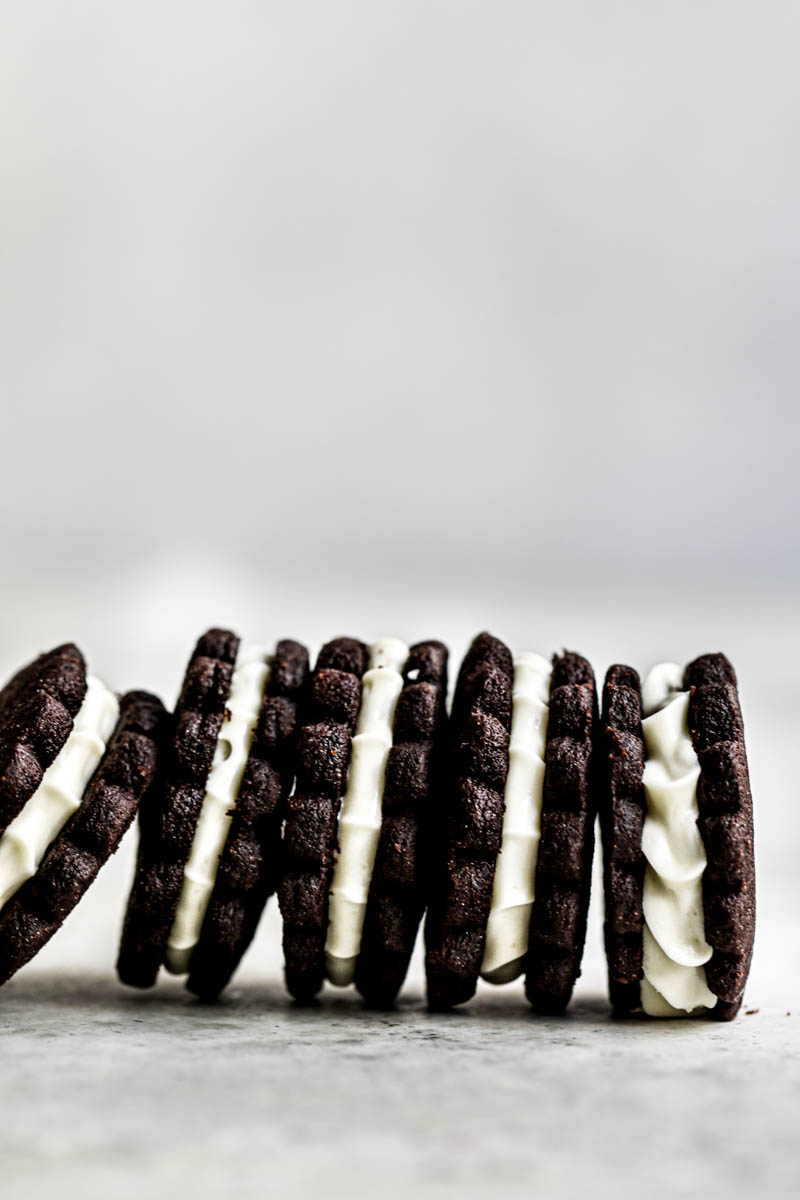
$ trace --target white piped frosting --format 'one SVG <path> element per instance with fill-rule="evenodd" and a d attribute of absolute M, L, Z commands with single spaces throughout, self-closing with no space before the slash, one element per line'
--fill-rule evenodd
<path fill-rule="evenodd" d="M 39 786 L 0 838 L 0 907 L 4 906 L 24 882 L 35 874 L 48 848 L 81 805 L 83 794 L 102 757 L 119 717 L 119 704 L 115 695 L 96 677 L 88 676 L 86 692 L 66 742 L 43 776 Z"/>
<path fill-rule="evenodd" d="M 271 657 L 265 647 L 240 642 L 223 720 L 219 732 L 194 837 L 184 872 L 182 886 L 166 949 L 165 966 L 173 974 L 183 974 L 189 970 L 192 954 L 198 942 L 208 905 L 216 880 L 220 857 L 224 849 L 270 672 Z"/>
<path fill-rule="evenodd" d="M 546 658 L 527 651 L 514 660 L 509 765 L 504 794 L 505 808 L 500 852 L 497 861 L 481 974 L 488 982 L 498 984 L 509 982 L 521 974 L 528 946 L 540 833 L 545 764 L 544 760 L 552 667 Z"/>
<path fill-rule="evenodd" d="M 713 952 L 705 939 L 702 890 L 702 878 L 707 860 L 697 824 L 698 814 L 696 791 L 701 769 L 688 730 L 689 693 L 682 690 L 682 668 L 668 663 L 654 667 L 642 686 L 646 759 L 643 776 L 646 806 L 641 846 L 645 857 L 643 957 L 642 1008 L 651 1016 L 684 1016 L 696 1010 L 715 1006 L 716 998 L 706 984 L 704 966 Z"/>
<path fill-rule="evenodd" d="M 328 979 L 337 986 L 345 986 L 352 982 L 359 953 L 369 891 L 381 826 L 383 791 L 386 763 L 392 743 L 395 706 L 403 686 L 402 672 L 408 657 L 408 647 L 396 638 L 386 638 L 376 641 L 369 649 L 369 668 L 362 678 L 359 716 L 352 744 L 349 772 L 338 825 L 338 852 L 329 897 L 329 920 L 325 951 Z"/>

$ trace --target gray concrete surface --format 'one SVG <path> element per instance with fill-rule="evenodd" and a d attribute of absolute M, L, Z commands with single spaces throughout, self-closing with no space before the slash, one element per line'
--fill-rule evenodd
<path fill-rule="evenodd" d="M 145 997 L 126 995 L 106 977 L 29 974 L 4 995 L 2 1004 L 3 1122 L 0 1143 L 4 1194 L 42 1196 L 54 1189 L 71 1196 L 214 1195 L 342 1196 L 489 1195 L 797 1195 L 798 1015 L 764 1009 L 727 1028 L 706 1023 L 614 1024 L 600 998 L 581 998 L 564 1020 L 537 1020 L 506 993 L 483 994 L 469 1011 L 445 1018 L 426 1015 L 416 994 L 395 1015 L 365 1015 L 351 998 L 329 1001 L 316 1012 L 291 1009 L 276 984 L 240 986 L 220 1007 L 199 1007 L 173 984 Z"/>

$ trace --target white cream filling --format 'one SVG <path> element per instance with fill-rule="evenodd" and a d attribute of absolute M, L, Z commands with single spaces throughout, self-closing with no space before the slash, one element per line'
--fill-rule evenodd
<path fill-rule="evenodd" d="M 220 857 L 224 849 L 270 672 L 271 657 L 265 647 L 240 643 L 223 720 L 219 732 L 203 801 L 184 873 L 181 890 L 166 949 L 165 966 L 171 973 L 182 974 L 188 972 L 192 954 L 198 942 L 209 901 L 215 885 Z"/>
<path fill-rule="evenodd" d="M 119 714 L 119 704 L 115 695 L 96 677 L 88 676 L 85 696 L 66 742 L 43 776 L 39 786 L 0 838 L 0 908 L 5 905 L 23 883 L 35 874 L 48 848 L 81 805 L 83 794 L 105 751 L 107 742 L 116 725 Z"/>
<path fill-rule="evenodd" d="M 504 793 L 505 809 L 500 850 L 497 861 L 481 976 L 490 983 L 501 984 L 511 981 L 522 973 L 528 946 L 540 833 L 545 764 L 544 759 L 547 730 L 552 667 L 548 660 L 538 654 L 527 652 L 515 658 L 514 667 L 508 773 Z"/>
<path fill-rule="evenodd" d="M 642 1008 L 650 1016 L 681 1016 L 716 1005 L 716 998 L 707 986 L 704 968 L 713 951 L 705 940 L 702 889 L 702 878 L 707 860 L 697 824 L 698 812 L 696 792 L 700 768 L 688 728 L 689 693 L 682 690 L 682 668 L 670 662 L 654 667 L 642 687 L 643 731 L 647 755 L 643 774 L 646 808 L 641 847 L 645 856 L 643 957 Z"/>
<path fill-rule="evenodd" d="M 359 716 L 352 744 L 349 772 L 338 825 L 338 850 L 329 897 L 329 922 L 325 949 L 328 979 L 337 986 L 345 986 L 352 982 L 360 947 L 370 885 L 381 827 L 383 791 L 386 763 L 392 743 L 395 706 L 403 686 L 402 672 L 408 657 L 408 647 L 396 638 L 384 638 L 375 642 L 369 650 L 369 668 L 362 678 Z"/>

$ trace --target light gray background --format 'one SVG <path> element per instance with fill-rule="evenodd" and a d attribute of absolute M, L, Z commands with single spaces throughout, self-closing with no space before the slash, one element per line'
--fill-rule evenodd
<path fill-rule="evenodd" d="M 279 920 L 270 913 L 228 1006 L 211 1013 L 187 1007 L 173 985 L 143 1004 L 121 996 L 109 973 L 133 848 L 130 840 L 60 936 L 1 996 L 3 1179 L 45 1195 L 56 1179 L 88 1196 L 238 1186 L 243 1192 L 482 1191 L 494 1183 L 514 1195 L 625 1187 L 654 1194 L 791 1193 L 797 1185 L 798 1018 L 789 1016 L 798 984 L 796 682 L 800 668 L 800 492 L 797 475 L 800 266 L 799 6 L 793 3 L 250 3 L 42 3 L 6 3 L 0 18 L 0 571 L 0 673 L 61 638 L 75 638 L 113 686 L 149 686 L 174 699 L 190 644 L 207 623 L 228 623 L 250 638 L 302 637 L 313 649 L 333 634 L 443 636 L 458 659 L 473 632 L 487 625 L 517 649 L 571 646 L 589 654 L 599 674 L 616 658 L 639 665 L 723 647 L 740 671 L 757 809 L 760 927 L 747 1016 L 733 1029 L 610 1026 L 605 1013 L 597 905 L 574 1018 L 554 1025 L 526 1021 L 514 991 L 486 992 L 471 1017 L 448 1024 L 422 1015 L 419 963 L 400 1017 L 371 1021 L 344 999 L 317 1020 L 286 1011 L 280 991 Z"/>

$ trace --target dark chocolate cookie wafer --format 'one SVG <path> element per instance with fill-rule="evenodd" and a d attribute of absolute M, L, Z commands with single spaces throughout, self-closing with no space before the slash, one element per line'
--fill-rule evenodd
<path fill-rule="evenodd" d="M 122 983 L 144 988 L 153 986 L 164 957 L 183 882 L 184 867 L 190 852 L 230 688 L 239 639 L 228 630 L 212 629 L 200 638 L 190 660 L 174 716 L 171 743 L 165 754 L 164 770 L 140 816 L 140 840 L 135 879 L 126 914 L 117 968 Z"/>
<path fill-rule="evenodd" d="M 298 711 L 308 680 L 308 653 L 301 644 L 286 639 L 277 644 L 258 721 L 214 887 L 198 943 L 192 955 L 187 988 L 203 998 L 215 998 L 227 984 L 254 935 L 268 897 L 275 891 L 280 862 L 282 809 L 294 779 L 294 749 Z"/>
<path fill-rule="evenodd" d="M 121 701 L 119 719 L 103 757 L 83 795 L 81 806 L 51 843 L 36 873 L 16 891 L 0 912 L 0 984 L 6 981 L 48 942 L 94 880 L 103 864 L 110 858 L 133 819 L 141 799 L 153 782 L 166 715 L 160 700 L 145 692 L 130 692 Z"/>
<path fill-rule="evenodd" d="M 86 692 L 86 665 L 80 650 L 71 642 L 43 654 L 16 674 L 0 691 L 0 836 L 38 788 L 44 774 L 66 742 Z"/>
<path fill-rule="evenodd" d="M 286 818 L 278 895 L 284 926 L 283 939 L 287 988 L 297 1000 L 306 1004 L 314 999 L 325 979 L 325 944 L 328 922 L 328 898 L 336 851 L 338 814 L 346 782 L 352 739 L 360 704 L 361 678 L 367 667 L 367 648 L 361 641 L 339 637 L 326 644 L 320 652 L 312 678 L 309 700 L 297 741 L 295 790 L 285 805 Z"/>
<path fill-rule="evenodd" d="M 597 701 L 593 671 L 587 660 L 572 652 L 554 656 L 545 757 L 545 771 L 540 837 L 525 982 L 526 995 L 537 1013 L 560 1013 L 566 1008 L 578 975 L 584 946 L 590 889 L 596 810 L 593 743 L 597 721 Z"/>
<path fill-rule="evenodd" d="M 431 859 L 430 840 L 436 815 L 430 809 L 440 802 L 442 744 L 446 730 L 447 650 L 441 642 L 431 641 L 412 645 L 403 673 L 404 685 L 396 704 L 393 740 L 386 767 L 380 833 L 355 976 L 356 986 L 369 1005 L 384 1008 L 392 1005 L 405 978 L 422 916 L 426 906 Z"/>
<path fill-rule="evenodd" d="M 714 951 L 704 970 L 709 988 L 719 998 L 712 1014 L 720 1020 L 733 1020 L 740 1007 L 751 960 L 755 928 L 755 879 L 752 800 L 742 718 L 734 669 L 726 657 L 720 653 L 701 656 L 687 666 L 683 685 L 690 691 L 689 726 L 701 771 L 697 789 L 698 825 L 708 861 L 703 876 L 703 902 L 706 940 Z"/>
<path fill-rule="evenodd" d="M 445 1010 L 470 999 L 475 991 L 483 956 L 497 858 L 501 843 L 504 808 L 504 787 L 508 771 L 513 671 L 512 655 L 504 643 L 484 632 L 474 639 L 460 670 L 453 701 L 443 818 L 437 846 L 425 932 L 428 1003 L 433 1010 Z"/>
<path fill-rule="evenodd" d="M 603 708 L 598 755 L 598 796 L 603 855 L 605 910 L 604 935 L 611 1003 L 618 1014 L 630 1012 L 639 1007 L 643 948 L 643 894 L 645 862 L 642 846 L 642 833 L 645 811 L 643 776 L 645 750 L 642 729 L 641 690 L 639 676 L 633 668 L 619 664 L 609 667 L 604 683 Z"/>

